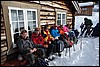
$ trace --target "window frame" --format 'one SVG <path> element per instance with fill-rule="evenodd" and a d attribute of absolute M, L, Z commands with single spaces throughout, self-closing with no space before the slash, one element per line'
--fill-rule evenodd
<path fill-rule="evenodd" d="M 23 18 L 24 25 L 24 29 L 28 31 L 27 32 L 29 32 L 28 27 L 28 20 L 27 15 L 28 17 L 27 12 L 28 11 L 35 11 L 36 13 L 36 20 L 35 18 L 36 23 L 36 27 L 38 27 L 38 20 L 37 13 L 37 9 L 31 9 L 25 8 L 13 7 L 8 7 L 9 13 L 9 18 L 11 29 L 10 27 L 11 33 L 11 35 L 13 47 L 14 49 L 16 46 L 16 44 L 14 42 L 14 34 L 16 34 L 16 32 L 13 32 L 13 28 L 12 23 L 13 23 L 11 15 L 11 10 L 17 10 L 17 18 L 18 16 L 18 10 L 23 10 L 23 14 L 24 18 L 23 16 L 24 20 Z M 18 23 L 19 25 L 19 21 L 18 19 Z M 17 32 L 20 33 L 20 31 Z M 30 33 L 28 33 L 28 34 L 29 34 Z"/>
<path fill-rule="evenodd" d="M 66 25 L 66 16 L 67 16 L 66 12 L 57 12 L 57 21 L 60 20 L 61 20 L 61 24 L 60 22 L 61 25 Z M 58 14 L 61 14 L 61 19 L 58 19 Z M 65 19 L 62 18 L 62 14 L 65 14 Z M 62 20 L 65 20 L 65 24 L 62 23 Z M 58 21 L 57 24 L 58 26 Z"/>

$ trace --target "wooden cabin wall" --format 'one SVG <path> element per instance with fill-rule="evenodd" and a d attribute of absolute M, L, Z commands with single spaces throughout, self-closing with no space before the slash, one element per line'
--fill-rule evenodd
<path fill-rule="evenodd" d="M 81 7 L 82 10 L 81 13 L 77 13 L 77 11 L 75 14 L 76 16 L 81 15 L 93 16 L 92 15 L 93 6 L 84 6 L 86 7 Z"/>
<path fill-rule="evenodd" d="M 4 20 L 3 13 L 2 4 L 1 7 L 1 64 L 3 64 L 7 59 L 7 53 L 8 47 L 6 34 L 6 30 Z"/>
<path fill-rule="evenodd" d="M 72 24 L 72 12 L 69 10 L 72 10 L 68 8 L 64 2 L 65 1 L 32 1 L 32 3 L 36 3 L 41 5 L 40 16 L 40 25 L 44 25 L 48 23 L 49 24 L 57 24 L 57 19 L 56 21 L 57 17 L 57 12 L 66 12 L 66 24 Z"/>
<path fill-rule="evenodd" d="M 66 12 L 66 22 L 67 24 L 71 24 L 72 26 L 72 22 L 73 16 L 74 16 L 70 10 L 72 10 L 68 8 L 64 2 L 65 1 L 35 1 L 31 2 L 25 1 L 3 1 L 5 2 L 1 2 L 1 3 L 3 7 L 3 11 L 5 23 L 4 21 L 6 29 L 5 33 L 6 31 L 7 33 L 6 32 L 7 36 L 7 42 L 8 48 L 6 48 L 10 51 L 6 54 L 10 55 L 9 54 L 13 53 L 14 50 L 10 50 L 11 48 L 12 43 L 11 32 L 10 28 L 9 15 L 8 6 L 14 7 L 25 8 L 32 9 L 33 8 L 37 9 L 38 17 L 37 15 L 38 19 L 38 27 L 40 27 L 42 25 L 46 24 L 46 22 L 51 25 L 57 23 L 57 12 Z"/>
<path fill-rule="evenodd" d="M 6 32 L 7 36 L 7 41 L 8 45 L 7 43 L 8 47 L 7 55 L 14 53 L 16 50 L 17 49 L 13 49 L 12 46 L 13 42 L 12 44 L 11 31 L 10 27 L 11 29 L 11 27 L 9 19 L 9 13 L 8 6 L 12 7 L 16 7 L 30 9 L 37 9 L 38 16 L 37 17 L 40 17 L 40 5 L 36 4 L 25 3 L 16 1 L 2 1 L 1 4 L 3 8 L 4 22 L 5 20 L 4 24 L 5 23 L 6 30 L 7 34 Z M 40 19 L 38 18 L 38 22 L 40 22 Z M 39 25 L 41 23 L 38 23 L 38 27 Z"/>

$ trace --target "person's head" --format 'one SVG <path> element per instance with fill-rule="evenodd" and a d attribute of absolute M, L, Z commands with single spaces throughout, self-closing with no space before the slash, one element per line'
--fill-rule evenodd
<path fill-rule="evenodd" d="M 22 38 L 26 39 L 27 37 L 27 31 L 26 30 L 22 30 L 21 33 L 20 33 Z"/>
<path fill-rule="evenodd" d="M 49 31 L 48 27 L 45 27 L 45 31 Z"/>
<path fill-rule="evenodd" d="M 63 28 L 63 25 L 60 25 L 60 28 Z"/>
<path fill-rule="evenodd" d="M 41 30 L 44 30 L 44 26 L 41 26 Z"/>
<path fill-rule="evenodd" d="M 85 21 L 89 19 L 85 18 L 84 18 Z"/>
<path fill-rule="evenodd" d="M 57 26 L 55 24 L 54 29 L 57 29 Z"/>
<path fill-rule="evenodd" d="M 40 33 L 40 28 L 35 28 L 35 33 L 38 34 Z"/>

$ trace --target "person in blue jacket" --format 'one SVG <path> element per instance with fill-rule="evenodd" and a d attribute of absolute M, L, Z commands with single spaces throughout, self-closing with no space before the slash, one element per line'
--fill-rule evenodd
<path fill-rule="evenodd" d="M 57 30 L 57 26 L 53 26 L 55 27 L 51 30 L 51 34 L 54 38 L 59 37 L 60 37 L 60 34 L 58 28 Z"/>

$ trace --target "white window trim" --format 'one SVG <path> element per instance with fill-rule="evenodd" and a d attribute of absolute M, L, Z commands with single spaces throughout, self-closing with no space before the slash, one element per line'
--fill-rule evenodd
<path fill-rule="evenodd" d="M 66 15 L 67 17 L 66 12 L 57 12 L 57 14 L 61 14 L 61 26 L 62 24 L 62 14 L 65 14 L 65 24 L 62 25 L 66 25 Z M 58 18 L 57 19 L 58 21 Z M 58 25 L 58 24 L 57 23 L 57 25 Z"/>
<path fill-rule="evenodd" d="M 11 27 L 10 31 L 11 29 L 11 35 L 13 48 L 17 47 L 16 46 L 16 44 L 14 44 L 14 37 L 13 33 L 14 35 L 12 26 L 11 13 L 11 9 L 19 10 L 23 10 L 24 20 L 24 27 L 28 32 L 28 24 L 27 15 L 27 11 L 36 11 L 36 27 L 38 27 L 38 21 L 37 17 L 38 19 L 37 14 L 37 9 L 28 9 L 15 7 L 8 7 L 9 13 L 9 18 Z"/>

